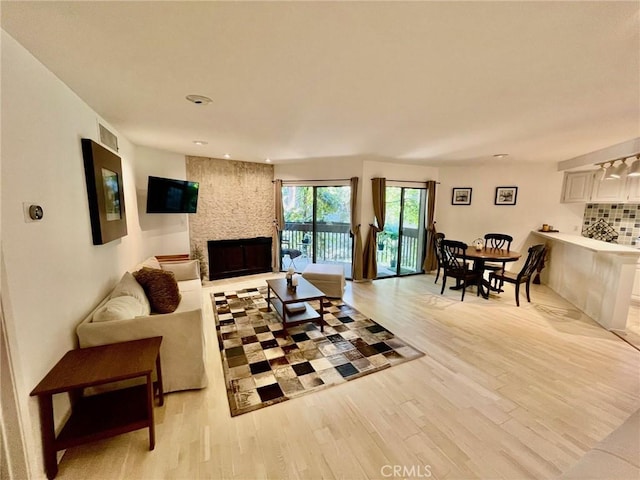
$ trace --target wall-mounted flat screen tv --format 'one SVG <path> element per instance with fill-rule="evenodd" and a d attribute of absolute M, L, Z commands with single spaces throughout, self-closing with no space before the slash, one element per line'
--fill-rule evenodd
<path fill-rule="evenodd" d="M 150 176 L 148 177 L 147 213 L 196 213 L 199 188 L 199 183 L 190 181 Z"/>

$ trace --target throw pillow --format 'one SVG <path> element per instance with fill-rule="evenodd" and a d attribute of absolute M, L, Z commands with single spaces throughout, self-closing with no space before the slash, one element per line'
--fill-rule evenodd
<path fill-rule="evenodd" d="M 134 318 L 138 316 L 145 316 L 149 314 L 148 310 L 135 298 L 131 296 L 121 296 L 108 300 L 103 306 L 98 308 L 94 313 L 92 322 L 103 322 L 115 320 L 125 320 Z"/>
<path fill-rule="evenodd" d="M 146 311 L 145 315 L 149 315 L 151 309 L 148 299 L 143 288 L 130 272 L 126 272 L 121 279 L 116 285 L 111 293 L 110 298 L 126 296 L 132 297 L 136 299 L 145 307 Z"/>
<path fill-rule="evenodd" d="M 145 267 L 133 273 L 134 277 L 143 288 L 149 300 L 151 306 L 151 310 L 158 313 L 171 313 L 176 310 L 181 300 L 181 297 L 175 276 L 172 272 L 152 268 Z"/>

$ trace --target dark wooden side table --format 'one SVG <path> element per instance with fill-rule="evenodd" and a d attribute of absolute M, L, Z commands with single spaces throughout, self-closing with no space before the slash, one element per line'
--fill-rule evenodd
<path fill-rule="evenodd" d="M 155 367 L 157 374 L 157 394 L 159 405 L 163 405 L 164 398 L 159 350 L 162 336 L 68 351 L 29 395 L 38 397 L 45 468 L 48 479 L 53 479 L 58 472 L 57 451 L 88 442 L 113 436 L 143 428 L 149 428 L 150 451 L 155 448 L 154 399 L 154 385 L 152 375 Z M 69 393 L 72 404 L 72 414 L 57 437 L 55 433 L 52 396 L 57 393 Z M 95 395 L 82 396 L 83 388 L 146 376 L 146 384 Z"/>

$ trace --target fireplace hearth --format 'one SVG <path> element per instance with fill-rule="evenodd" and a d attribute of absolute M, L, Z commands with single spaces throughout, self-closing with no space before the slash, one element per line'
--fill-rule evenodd
<path fill-rule="evenodd" d="M 272 272 L 272 237 L 256 237 L 254 238 L 207 241 L 209 261 L 209 280 L 269 272 Z"/>

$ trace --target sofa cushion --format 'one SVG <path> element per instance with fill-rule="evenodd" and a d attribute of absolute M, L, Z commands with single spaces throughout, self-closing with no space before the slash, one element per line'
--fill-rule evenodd
<path fill-rule="evenodd" d="M 175 276 L 173 272 L 152 268 L 145 267 L 133 273 L 134 278 L 142 285 L 151 306 L 152 311 L 158 313 L 171 313 L 175 311 L 181 301 L 181 296 Z"/>
<path fill-rule="evenodd" d="M 202 290 L 185 290 L 187 291 L 181 289 L 181 299 L 180 303 L 178 307 L 174 312 L 177 313 L 199 309 L 202 309 Z M 179 285 L 181 287 L 183 282 L 180 282 Z"/>
<path fill-rule="evenodd" d="M 180 292 L 183 293 L 187 291 L 195 291 L 202 292 L 202 284 L 200 279 L 188 280 L 179 281 L 178 284 Z"/>
<path fill-rule="evenodd" d="M 121 279 L 116 285 L 111 293 L 110 298 L 126 296 L 132 297 L 138 300 L 145 308 L 146 312 L 141 315 L 149 315 L 151 310 L 149 301 L 143 288 L 140 284 L 130 272 L 126 272 Z"/>
<path fill-rule="evenodd" d="M 137 299 L 131 296 L 121 296 L 119 297 L 111 298 L 102 306 L 97 309 L 94 313 L 92 321 L 95 322 L 103 322 L 115 320 L 123 320 L 135 318 L 135 317 L 148 315 L 148 311 L 142 303 Z"/>
<path fill-rule="evenodd" d="M 161 267 L 160 263 L 157 259 L 156 257 L 150 257 L 146 259 L 140 264 L 141 268 L 148 267 L 146 268 L 160 269 Z"/>
<path fill-rule="evenodd" d="M 160 264 L 160 268 L 164 270 L 173 272 L 177 281 L 200 279 L 199 264 L 198 260 L 188 260 L 190 261 L 170 262 L 164 262 Z"/>
<path fill-rule="evenodd" d="M 156 257 L 152 256 L 147 258 L 136 265 L 131 269 L 128 270 L 132 273 L 141 269 L 145 267 L 159 269 L 161 268 L 160 263 L 157 259 Z"/>

